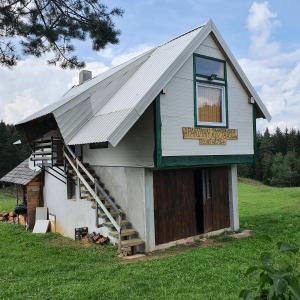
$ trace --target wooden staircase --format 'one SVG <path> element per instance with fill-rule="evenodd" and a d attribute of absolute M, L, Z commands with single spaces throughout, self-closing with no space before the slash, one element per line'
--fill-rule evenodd
<path fill-rule="evenodd" d="M 78 162 L 75 157 L 72 157 L 70 162 L 70 157 L 68 157 L 66 166 L 67 168 L 66 172 L 69 172 L 72 176 L 74 181 L 78 183 L 80 188 L 80 198 L 92 202 L 92 208 L 96 210 L 96 226 L 99 228 L 104 228 L 113 243 L 118 244 L 120 253 L 124 255 L 140 253 L 144 252 L 144 241 L 140 239 L 137 231 L 133 227 L 122 210 L 112 197 L 99 177 L 88 163 L 81 163 L 81 168 L 78 167 Z M 73 168 L 76 166 L 77 164 L 77 168 Z"/>

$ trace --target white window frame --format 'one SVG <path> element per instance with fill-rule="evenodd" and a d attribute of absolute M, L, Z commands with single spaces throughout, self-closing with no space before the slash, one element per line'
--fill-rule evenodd
<path fill-rule="evenodd" d="M 208 84 L 197 82 L 196 83 L 196 119 L 197 117 L 196 124 L 199 126 L 203 126 L 222 127 L 226 127 L 226 105 L 225 90 L 225 86 L 220 85 Z M 221 113 L 222 117 L 222 122 L 209 122 L 201 121 L 200 122 L 198 113 L 199 105 L 199 96 L 198 87 L 205 87 L 218 89 L 222 91 L 222 103 L 221 107 L 222 111 Z"/>

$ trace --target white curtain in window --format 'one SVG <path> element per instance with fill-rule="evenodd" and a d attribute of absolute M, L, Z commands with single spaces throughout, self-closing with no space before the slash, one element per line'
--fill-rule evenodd
<path fill-rule="evenodd" d="M 222 88 L 209 87 L 200 85 L 198 87 L 198 120 L 201 122 L 210 122 L 221 123 L 222 121 Z"/>

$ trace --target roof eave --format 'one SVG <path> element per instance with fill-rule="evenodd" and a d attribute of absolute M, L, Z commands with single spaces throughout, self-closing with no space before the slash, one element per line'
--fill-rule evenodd
<path fill-rule="evenodd" d="M 241 80 L 253 98 L 263 115 L 263 117 L 269 121 L 271 120 L 271 116 L 269 112 L 249 80 L 232 53 L 225 41 L 222 37 L 219 31 L 216 26 L 212 20 L 209 20 L 208 25 L 210 26 L 211 30 L 216 37 L 227 57 L 238 74 Z"/>

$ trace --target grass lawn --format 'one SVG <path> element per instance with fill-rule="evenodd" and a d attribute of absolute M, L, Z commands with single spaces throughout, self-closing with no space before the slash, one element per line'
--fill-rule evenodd
<path fill-rule="evenodd" d="M 0 236 L 1 240 L 0 249 L 0 298 L 11 299 L 125 299 L 134 298 L 157 299 L 238 299 L 239 290 L 252 284 L 251 280 L 245 277 L 244 273 L 248 266 L 257 263 L 261 253 L 267 251 L 273 251 L 272 243 L 265 241 L 264 235 L 268 234 L 276 241 L 285 240 L 300 244 L 300 188 L 273 188 L 247 182 L 241 182 L 239 187 L 241 227 L 254 230 L 255 236 L 241 240 L 231 240 L 224 237 L 222 245 L 205 248 L 197 247 L 179 246 L 167 251 L 157 259 L 138 261 L 126 263 L 117 258 L 115 248 L 111 246 L 99 247 L 83 245 L 54 234 L 40 235 L 33 235 L 17 225 L 5 224 L 0 224 Z M 9 206 L 10 201 L 0 196 L 0 211 Z"/>
<path fill-rule="evenodd" d="M 0 192 L 0 213 L 3 212 L 8 212 L 13 211 L 16 206 L 16 199 L 14 199 L 11 195 L 10 197 L 7 193 L 3 193 L 1 189 Z"/>

